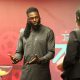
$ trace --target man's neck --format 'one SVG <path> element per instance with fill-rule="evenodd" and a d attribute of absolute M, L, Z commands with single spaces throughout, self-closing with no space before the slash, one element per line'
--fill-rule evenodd
<path fill-rule="evenodd" d="M 33 26 L 31 29 L 31 31 L 38 31 L 40 29 L 40 25 L 36 26 Z"/>

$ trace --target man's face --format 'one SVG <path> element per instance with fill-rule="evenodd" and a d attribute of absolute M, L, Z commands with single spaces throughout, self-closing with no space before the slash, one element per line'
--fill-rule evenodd
<path fill-rule="evenodd" d="M 38 13 L 39 12 L 32 12 L 28 13 L 28 22 L 30 22 L 33 26 L 37 26 L 40 22 L 40 17 Z"/>

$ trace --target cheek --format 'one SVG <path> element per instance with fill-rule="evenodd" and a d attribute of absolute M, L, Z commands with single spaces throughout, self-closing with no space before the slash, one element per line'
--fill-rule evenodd
<path fill-rule="evenodd" d="M 38 19 L 35 21 L 39 22 L 41 20 Z"/>
<path fill-rule="evenodd" d="M 33 20 L 29 20 L 30 24 L 31 23 L 35 22 Z"/>

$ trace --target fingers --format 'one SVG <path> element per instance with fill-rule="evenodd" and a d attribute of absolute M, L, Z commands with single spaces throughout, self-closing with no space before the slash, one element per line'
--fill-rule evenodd
<path fill-rule="evenodd" d="M 12 64 L 14 64 L 14 60 L 13 62 L 14 58 L 11 54 L 8 54 L 8 55 L 11 59 L 12 60 Z"/>
<path fill-rule="evenodd" d="M 36 62 L 36 58 L 34 58 L 29 61 L 25 63 L 25 65 L 30 64 L 34 64 Z"/>
<path fill-rule="evenodd" d="M 36 62 L 36 58 L 33 58 L 32 60 L 27 63 L 32 64 Z"/>
<path fill-rule="evenodd" d="M 10 54 L 7 55 L 10 56 L 11 60 L 12 60 L 12 64 L 15 64 L 20 61 L 15 57 Z"/>
<path fill-rule="evenodd" d="M 32 58 L 31 56 L 31 60 L 25 63 L 25 65 L 30 64 L 34 64 L 38 62 L 39 60 L 39 58 L 36 53 Z"/>
<path fill-rule="evenodd" d="M 14 58 L 11 54 L 9 54 L 7 55 L 11 58 L 12 61 Z"/>
<path fill-rule="evenodd" d="M 63 71 L 63 67 L 62 63 L 58 65 L 57 64 L 57 69 L 61 71 Z"/>
<path fill-rule="evenodd" d="M 19 60 L 17 59 L 13 59 L 12 62 L 12 64 L 15 64 L 19 62 Z"/>
<path fill-rule="evenodd" d="M 34 58 L 33 58 L 28 62 L 26 63 L 28 64 L 32 64 L 37 63 L 39 59 L 36 53 L 34 56 Z"/>

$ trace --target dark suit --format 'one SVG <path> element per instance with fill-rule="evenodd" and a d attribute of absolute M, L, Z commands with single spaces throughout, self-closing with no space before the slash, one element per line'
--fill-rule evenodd
<path fill-rule="evenodd" d="M 64 80 L 80 80 L 80 30 L 76 30 L 78 31 L 72 31 L 69 36 L 69 40 L 67 46 L 66 53 L 65 57 L 63 61 L 63 67 L 64 71 L 62 75 L 61 75 L 63 79 Z"/>
<path fill-rule="evenodd" d="M 51 80 L 50 72 L 49 67 L 49 61 L 54 57 L 55 51 L 55 43 L 54 34 L 52 30 L 45 26 L 41 25 L 38 31 L 31 31 L 30 35 L 26 40 L 25 37 L 22 35 L 24 34 L 24 30 L 21 31 L 20 36 L 18 43 L 18 45 L 15 56 L 19 59 L 23 59 L 22 58 L 24 55 L 24 66 L 23 64 L 21 79 L 19 80 Z M 39 55 L 37 56 L 40 57 L 44 58 L 38 65 L 38 63 L 27 65 L 25 65 L 25 64 L 27 61 L 31 61 L 30 60 L 34 55 L 35 54 Z"/>

